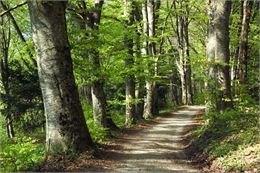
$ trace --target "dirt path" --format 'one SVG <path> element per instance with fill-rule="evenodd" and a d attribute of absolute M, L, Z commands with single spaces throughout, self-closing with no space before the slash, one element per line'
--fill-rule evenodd
<path fill-rule="evenodd" d="M 108 154 L 120 163 L 115 169 L 114 172 L 179 172 L 199 172 L 198 168 L 195 168 L 184 152 L 185 145 L 184 145 L 182 140 L 184 140 L 186 132 L 185 131 L 188 127 L 193 125 L 193 118 L 205 107 L 197 106 L 189 106 L 178 110 L 174 112 L 165 114 L 155 119 L 153 123 L 147 128 L 139 132 L 128 135 L 116 140 L 121 149 L 115 150 L 112 153 Z"/>

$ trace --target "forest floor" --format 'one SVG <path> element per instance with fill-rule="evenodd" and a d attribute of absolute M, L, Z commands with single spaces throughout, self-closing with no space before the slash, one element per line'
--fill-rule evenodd
<path fill-rule="evenodd" d="M 114 139 L 101 147 L 99 156 L 95 158 L 88 158 L 83 154 L 78 158 L 71 161 L 65 161 L 61 164 L 63 168 L 57 165 L 56 170 L 71 171 L 89 171 L 93 172 L 95 171 L 104 172 L 108 171 L 117 172 L 179 172 L 177 173 L 186 172 L 199 172 L 199 165 L 191 161 L 189 157 L 185 154 L 185 150 L 189 145 L 190 141 L 188 137 L 192 129 L 200 124 L 196 120 L 197 115 L 203 114 L 204 107 L 200 106 L 184 106 L 173 112 L 160 114 L 159 116 L 152 120 L 144 123 L 139 124 L 131 128 L 125 130 L 124 132 Z M 46 166 L 42 171 L 54 171 L 55 168 Z"/>

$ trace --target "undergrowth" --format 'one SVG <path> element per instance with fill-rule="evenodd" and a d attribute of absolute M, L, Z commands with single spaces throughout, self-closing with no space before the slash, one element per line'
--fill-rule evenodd
<path fill-rule="evenodd" d="M 37 169 L 40 165 L 40 164 L 44 159 L 44 144 L 40 143 L 39 142 L 39 141 L 30 137 L 16 137 L 12 139 L 2 139 L 1 143 L 0 160 L 0 172 L 22 171 L 24 171 L 29 170 L 27 169 L 33 170 Z"/>
<path fill-rule="evenodd" d="M 203 125 L 197 128 L 193 134 L 192 146 L 195 146 L 198 152 L 209 157 L 209 160 L 216 160 L 220 167 L 224 168 L 226 171 L 237 170 L 241 171 L 246 170 L 255 166 L 256 161 L 250 162 L 244 162 L 238 157 L 242 158 L 249 146 L 252 149 L 251 154 L 255 153 L 255 156 L 259 158 L 260 156 L 256 149 L 258 145 L 259 141 L 258 118 L 257 113 L 248 113 L 241 111 L 229 110 L 222 114 L 219 114 L 215 112 L 211 112 L 203 116 L 204 121 Z"/>

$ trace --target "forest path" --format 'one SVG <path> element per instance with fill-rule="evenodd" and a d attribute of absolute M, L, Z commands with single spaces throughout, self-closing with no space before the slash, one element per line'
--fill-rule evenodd
<path fill-rule="evenodd" d="M 188 146 L 184 144 L 183 141 L 191 128 L 196 125 L 193 120 L 197 115 L 203 111 L 204 107 L 200 106 L 186 106 L 181 108 L 174 112 L 161 114 L 160 116 L 153 120 L 149 127 L 133 134 L 126 135 L 116 140 L 117 144 L 122 147 L 118 150 L 114 150 L 113 153 L 110 153 L 110 157 L 112 157 L 120 163 L 114 170 L 116 172 L 184 172 L 198 172 L 200 171 L 196 168 L 185 154 L 184 149 Z"/>

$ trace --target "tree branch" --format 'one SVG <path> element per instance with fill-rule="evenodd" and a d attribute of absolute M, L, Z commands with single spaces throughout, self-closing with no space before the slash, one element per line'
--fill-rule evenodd
<path fill-rule="evenodd" d="M 27 2 L 27 1 L 23 2 L 22 3 L 15 6 L 11 8 L 7 9 L 7 10 L 0 13 L 0 17 L 1 17 L 13 10 L 22 6 L 28 3 Z"/>

